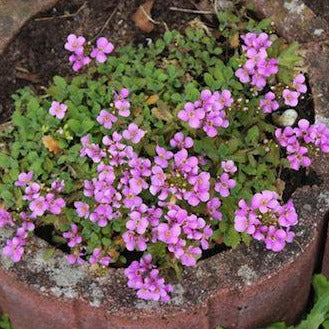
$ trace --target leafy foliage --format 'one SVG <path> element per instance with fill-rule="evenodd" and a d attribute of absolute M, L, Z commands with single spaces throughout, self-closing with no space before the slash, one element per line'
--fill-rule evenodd
<path fill-rule="evenodd" d="M 240 29 L 258 31 L 269 28 L 269 22 L 265 20 L 257 23 L 252 19 L 246 19 L 244 25 L 240 25 L 238 17 L 234 13 L 222 12 L 217 15 L 224 42 L 218 42 L 203 29 L 187 28 L 185 34 L 168 30 L 163 37 L 150 45 L 134 47 L 129 45 L 117 50 L 117 54 L 108 58 L 107 62 L 90 68 L 87 72 L 67 81 L 62 77 L 56 76 L 46 95 L 38 96 L 26 88 L 19 91 L 13 98 L 15 102 L 15 111 L 12 118 L 12 126 L 0 133 L 3 148 L 0 154 L 1 183 L 0 194 L 6 208 L 22 210 L 22 193 L 13 185 L 19 173 L 31 170 L 46 186 L 55 179 L 65 180 L 66 199 L 71 206 L 74 200 L 85 200 L 82 191 L 83 181 L 93 176 L 95 171 L 87 160 L 79 156 L 81 137 L 91 133 L 96 143 L 108 132 L 95 121 L 99 112 L 112 106 L 113 92 L 125 87 L 130 90 L 132 113 L 127 122 L 134 122 L 147 133 L 138 147 L 140 154 L 151 156 L 155 154 L 154 144 L 167 145 L 174 132 L 179 130 L 195 139 L 194 155 L 205 157 L 213 162 L 212 174 L 217 175 L 221 172 L 220 161 L 233 160 L 239 169 L 235 179 L 237 184 L 229 197 L 222 200 L 223 221 L 214 225 L 214 237 L 231 247 L 236 247 L 242 241 L 248 243 L 248 237 L 235 231 L 233 225 L 235 206 L 240 199 L 249 199 L 256 192 L 276 189 L 278 169 L 287 163 L 280 158 L 280 150 L 274 141 L 268 142 L 268 137 L 272 136 L 275 128 L 259 108 L 259 97 L 248 87 L 241 84 L 233 73 L 245 59 L 236 46 Z M 186 102 L 198 100 L 201 90 L 206 88 L 213 90 L 229 89 L 236 101 L 229 110 L 228 119 L 231 124 L 227 129 L 220 129 L 219 138 L 211 139 L 177 120 L 177 114 Z M 105 228 L 101 228 L 87 220 L 81 220 L 72 209 L 66 208 L 60 216 L 45 215 L 37 225 L 53 225 L 53 243 L 61 241 L 62 232 L 67 231 L 72 223 L 79 223 L 89 251 L 99 246 L 106 247 L 112 254 L 117 255 L 117 261 L 121 264 L 127 260 L 119 255 L 125 248 L 118 234 L 125 231 L 126 218 L 113 221 Z M 281 77 L 284 83 L 294 72 L 293 66 L 299 57 L 295 55 L 296 43 L 288 47 L 281 41 L 275 43 L 271 49 L 279 58 L 285 70 Z M 48 114 L 52 100 L 65 103 L 68 109 L 64 120 L 58 120 Z M 157 243 L 149 251 L 156 256 L 163 255 L 163 245 Z M 120 119 L 115 126 L 118 130 L 124 127 Z M 205 212 L 201 207 L 198 212 Z"/>

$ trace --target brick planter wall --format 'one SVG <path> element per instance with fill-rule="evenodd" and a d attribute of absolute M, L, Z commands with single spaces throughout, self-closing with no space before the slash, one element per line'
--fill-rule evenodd
<path fill-rule="evenodd" d="M 324 216 L 328 208 L 328 192 L 318 186 L 301 188 L 293 195 L 300 218 L 300 224 L 296 231 L 296 241 L 281 253 L 266 252 L 262 245 L 255 243 L 248 247 L 242 246 L 235 250 L 227 251 L 200 262 L 196 268 L 184 270 L 182 277 L 175 284 L 175 290 L 171 303 L 161 304 L 136 299 L 134 292 L 126 287 L 126 280 L 121 269 L 111 269 L 105 277 L 97 278 L 88 270 L 88 266 L 74 267 L 67 265 L 62 253 L 58 250 L 55 257 L 47 261 L 42 258 L 48 244 L 37 238 L 33 239 L 32 248 L 20 263 L 14 265 L 6 259 L 0 258 L 0 304 L 5 312 L 10 314 L 15 329 L 92 329 L 97 325 L 97 329 L 123 329 L 127 328 L 142 329 L 174 329 L 178 328 L 213 329 L 219 324 L 228 329 L 250 329 L 279 320 L 284 320 L 291 323 L 298 319 L 307 304 L 311 278 L 318 255 Z M 0 236 L 1 245 L 12 232 L 8 230 L 2 230 Z M 310 195 L 318 196 L 310 199 Z"/>

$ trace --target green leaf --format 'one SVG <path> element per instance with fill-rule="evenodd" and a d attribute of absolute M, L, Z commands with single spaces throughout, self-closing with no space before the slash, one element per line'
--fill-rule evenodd
<path fill-rule="evenodd" d="M 228 246 L 232 247 L 233 248 L 237 247 L 239 245 L 241 238 L 239 233 L 232 227 L 228 229 L 228 231 L 224 233 L 224 243 Z"/>
<path fill-rule="evenodd" d="M 254 145 L 256 144 L 259 138 L 260 132 L 259 133 L 259 128 L 257 126 L 253 126 L 253 127 L 249 129 L 246 136 L 246 140 L 247 144 Z"/>
<path fill-rule="evenodd" d="M 166 250 L 166 244 L 162 242 L 158 241 L 160 242 L 153 243 L 148 245 L 148 249 L 147 249 L 150 254 L 156 258 L 160 259 L 164 259 L 166 256 L 167 251 Z"/>
<path fill-rule="evenodd" d="M 166 44 L 172 43 L 171 42 L 173 38 L 173 33 L 170 31 L 166 31 L 164 34 L 163 38 Z"/>
<path fill-rule="evenodd" d="M 2 315 L 2 317 L 0 321 L 0 329 L 13 329 L 13 326 L 12 326 L 8 315 L 7 314 L 3 314 L 5 315 Z"/>
<path fill-rule="evenodd" d="M 68 127 L 77 135 L 75 136 L 81 137 L 85 135 L 93 128 L 95 124 L 92 120 L 86 118 L 84 119 L 80 120 L 82 121 L 75 119 L 69 119 L 67 122 Z"/>
<path fill-rule="evenodd" d="M 204 80 L 207 86 L 212 89 L 213 85 L 215 84 L 215 80 L 214 80 L 213 76 L 208 73 L 205 73 L 204 76 Z"/>
<path fill-rule="evenodd" d="M 0 167 L 4 169 L 13 168 L 18 168 L 18 165 L 17 160 L 14 159 L 8 155 L 4 153 L 0 153 Z"/>
<path fill-rule="evenodd" d="M 47 261 L 48 260 L 49 260 L 54 256 L 55 252 L 55 248 L 49 248 L 45 250 L 43 254 L 43 259 Z"/>

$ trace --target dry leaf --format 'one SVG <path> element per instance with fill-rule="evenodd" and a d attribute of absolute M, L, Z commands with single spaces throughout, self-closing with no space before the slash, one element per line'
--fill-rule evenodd
<path fill-rule="evenodd" d="M 231 36 L 230 43 L 231 48 L 238 48 L 240 44 L 239 33 L 236 33 L 232 38 Z"/>
<path fill-rule="evenodd" d="M 61 150 L 58 144 L 58 143 L 53 137 L 49 136 L 44 136 L 42 139 L 42 141 L 45 147 L 51 152 L 55 154 L 58 154 Z"/>
<path fill-rule="evenodd" d="M 275 185 L 277 189 L 278 190 L 276 190 L 280 197 L 282 198 L 283 192 L 285 189 L 285 182 L 282 180 L 278 178 L 275 183 Z"/>
<path fill-rule="evenodd" d="M 147 104 L 150 105 L 154 104 L 159 100 L 159 96 L 157 95 L 151 95 L 153 96 L 148 97 L 146 101 Z"/>
<path fill-rule="evenodd" d="M 121 236 L 117 236 L 119 237 L 116 237 L 114 241 L 115 245 L 122 247 L 120 248 L 125 248 L 125 243 L 122 237 Z"/>
<path fill-rule="evenodd" d="M 172 121 L 173 117 L 171 109 L 163 102 L 161 101 L 158 102 L 158 107 L 153 108 L 151 111 L 154 117 L 155 116 L 157 119 L 162 120 L 168 122 L 168 121 Z"/>
<path fill-rule="evenodd" d="M 111 258 L 116 260 L 117 259 L 118 259 L 120 255 L 118 251 L 116 249 L 112 248 L 113 249 L 109 249 L 108 253 Z"/>
<path fill-rule="evenodd" d="M 150 21 L 151 15 L 151 10 L 153 6 L 154 2 L 154 0 L 151 0 L 147 1 L 139 7 L 132 17 L 133 20 L 135 24 L 138 28 L 144 32 L 148 33 L 154 30 L 155 25 Z"/>

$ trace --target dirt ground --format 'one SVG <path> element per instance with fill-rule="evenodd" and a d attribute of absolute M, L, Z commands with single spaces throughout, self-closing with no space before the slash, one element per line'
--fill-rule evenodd
<path fill-rule="evenodd" d="M 328 21 L 329 23 L 329 1 L 327 0 L 304 0 L 305 3 L 318 15 L 322 17 Z"/>
<path fill-rule="evenodd" d="M 171 29 L 177 29 L 181 30 L 197 15 L 170 10 L 170 7 L 178 7 L 188 9 L 197 9 L 200 0 L 171 0 L 155 1 L 152 10 L 152 17 L 157 23 L 153 32 L 147 34 L 136 28 L 132 19 L 132 15 L 145 0 L 62 0 L 55 8 L 36 17 L 27 24 L 9 46 L 0 60 L 0 122 L 8 120 L 13 110 L 13 103 L 10 97 L 16 90 L 27 85 L 39 91 L 47 86 L 55 74 L 65 76 L 72 75 L 72 71 L 68 62 L 68 52 L 64 50 L 63 45 L 68 34 L 73 33 L 86 36 L 88 40 L 99 34 L 108 37 L 117 48 L 130 42 L 137 43 L 146 42 L 148 38 L 155 39 L 164 32 L 165 26 L 163 22 Z M 329 0 L 304 0 L 318 14 L 329 20 Z"/>
<path fill-rule="evenodd" d="M 146 42 L 146 38 L 155 39 L 164 32 L 164 21 L 170 29 L 183 29 L 189 21 L 193 19 L 196 15 L 169 10 L 170 7 L 180 7 L 196 9 L 192 2 L 183 0 L 177 0 L 155 1 L 152 10 L 152 18 L 159 23 L 151 33 L 146 34 L 137 28 L 132 20 L 132 15 L 145 0 L 73 0 L 69 1 L 63 0 L 55 8 L 36 17 L 27 24 L 9 46 L 0 60 L 0 121 L 5 121 L 9 119 L 13 105 L 10 96 L 18 89 L 27 85 L 37 90 L 45 88 L 54 75 L 71 75 L 72 71 L 68 62 L 68 53 L 63 47 L 68 34 L 73 33 L 86 36 L 88 40 L 99 34 L 108 37 L 117 48 L 130 42 L 137 43 Z"/>

